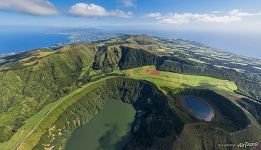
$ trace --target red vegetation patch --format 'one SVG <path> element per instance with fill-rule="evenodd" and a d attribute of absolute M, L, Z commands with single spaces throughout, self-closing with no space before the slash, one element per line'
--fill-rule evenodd
<path fill-rule="evenodd" d="M 160 75 L 160 71 L 154 70 L 148 70 L 147 73 L 151 75 Z"/>
<path fill-rule="evenodd" d="M 129 76 L 133 74 L 132 70 L 127 70 L 127 75 L 129 75 Z"/>

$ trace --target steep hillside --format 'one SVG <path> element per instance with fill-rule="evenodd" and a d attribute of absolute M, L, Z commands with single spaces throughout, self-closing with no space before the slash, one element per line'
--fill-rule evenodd
<path fill-rule="evenodd" d="M 98 49 L 92 46 L 80 45 L 75 46 L 66 46 L 56 51 L 49 52 L 49 54 L 45 56 L 45 52 L 40 51 L 32 52 L 25 58 L 17 60 L 5 66 L 7 69 L 0 71 L 0 109 L 1 113 L 0 120 L 0 133 L 1 131 L 0 141 L 4 141 L 10 138 L 23 123 L 23 121 L 42 108 L 47 104 L 68 93 L 77 86 L 76 84 L 81 73 L 91 69 L 94 56 Z"/>
<path fill-rule="evenodd" d="M 258 70 L 251 70 L 240 71 L 238 65 L 226 62 L 227 66 L 220 66 L 219 61 L 203 61 L 203 52 L 211 53 L 208 47 L 188 41 L 178 40 L 174 41 L 146 36 L 134 36 L 124 35 L 107 40 L 95 42 L 91 44 L 74 44 L 52 49 L 39 49 L 27 52 L 1 57 L 0 68 L 0 149 L 12 149 L 18 147 L 22 149 L 40 149 L 49 148 L 53 146 L 57 149 L 63 147 L 74 128 L 88 122 L 93 117 L 102 109 L 107 100 L 120 100 L 133 105 L 137 112 L 138 116 L 132 126 L 132 133 L 133 137 L 130 142 L 126 144 L 125 149 L 159 149 L 162 145 L 164 149 L 176 149 L 180 148 L 190 149 L 194 147 L 201 149 L 211 149 L 211 146 L 221 143 L 228 143 L 243 142 L 241 136 L 255 141 L 261 137 L 260 126 L 261 90 L 261 80 Z M 217 116 L 209 123 L 203 122 L 195 118 L 180 105 L 182 95 L 192 95 L 200 97 L 211 104 L 217 112 Z M 221 57 L 221 53 L 213 50 L 213 55 Z M 200 134 L 203 130 L 210 131 Z M 213 139 L 208 144 L 207 139 Z M 184 141 L 194 141 L 188 144 Z M 218 99 L 211 100 L 212 96 Z M 153 65 L 148 68 L 143 66 Z M 260 65 L 256 63 L 252 65 Z"/>
<path fill-rule="evenodd" d="M 261 101 L 261 81 L 261 61 L 256 59 L 249 58 L 238 56 L 234 54 L 223 52 L 206 46 L 196 42 L 187 41 L 178 39 L 163 39 L 154 37 L 150 37 L 145 35 L 134 36 L 125 35 L 106 41 L 101 42 L 97 42 L 98 44 L 113 45 L 121 45 L 127 49 L 126 55 L 135 56 L 135 59 L 127 58 L 129 59 L 124 63 L 121 62 L 125 68 L 127 66 L 128 61 L 129 60 L 129 68 L 138 67 L 142 64 L 149 65 L 155 64 L 160 70 L 183 73 L 188 74 L 205 75 L 228 80 L 235 81 L 239 88 L 238 92 L 256 100 Z M 143 52 L 134 52 L 140 50 Z M 145 53 L 141 55 L 137 53 Z"/>

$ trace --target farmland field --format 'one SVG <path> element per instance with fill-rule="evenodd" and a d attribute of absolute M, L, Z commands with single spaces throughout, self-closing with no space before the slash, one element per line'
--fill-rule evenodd
<path fill-rule="evenodd" d="M 185 88 L 191 87 L 195 88 L 208 89 L 210 88 L 214 90 L 220 90 L 230 92 L 237 90 L 237 87 L 234 82 L 229 81 L 227 80 L 223 80 L 205 76 L 187 75 L 169 72 L 163 71 L 157 71 L 155 66 L 143 66 L 145 67 L 140 67 L 121 71 L 119 70 L 114 71 L 114 73 L 121 73 L 125 74 L 129 77 L 135 79 L 142 80 L 146 80 L 151 82 L 155 84 L 159 87 L 167 87 L 177 91 L 174 92 L 178 92 L 180 89 Z"/>

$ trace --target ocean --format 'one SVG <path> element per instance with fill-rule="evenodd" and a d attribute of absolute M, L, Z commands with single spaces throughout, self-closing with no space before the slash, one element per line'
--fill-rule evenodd
<path fill-rule="evenodd" d="M 178 38 L 195 41 L 214 48 L 218 49 L 222 51 L 228 52 L 244 56 L 250 57 L 257 58 L 261 59 L 261 33 L 225 33 L 219 32 L 221 33 L 211 32 L 174 32 L 172 33 L 168 33 L 164 34 L 169 36 L 174 38 Z"/>
<path fill-rule="evenodd" d="M 9 33 L 3 32 L 5 33 L 0 33 L 0 54 L 4 54 L 8 53 L 21 51 L 30 50 L 37 48 L 41 48 L 54 46 L 58 44 L 64 43 L 68 43 L 69 42 L 69 38 L 65 35 L 52 33 L 34 32 L 13 32 Z"/>
<path fill-rule="evenodd" d="M 154 31 L 146 30 L 148 31 L 141 30 L 139 31 L 121 30 L 122 31 L 106 30 L 112 33 L 141 34 L 147 34 L 166 37 L 195 41 L 220 50 L 237 54 L 244 56 L 250 57 L 257 58 L 261 59 L 261 34 L 253 33 L 228 33 L 206 32 L 184 31 L 170 31 L 166 32 L 160 31 Z M 60 43 L 66 43 L 70 42 L 69 35 L 62 34 L 58 34 L 60 30 L 56 30 L 50 29 L 51 30 L 45 29 L 39 30 L 34 28 L 31 32 L 28 28 L 26 30 L 20 29 L 18 31 L 10 30 L 11 29 L 5 30 L 2 27 L 0 30 L 0 54 L 3 54 L 13 52 L 29 50 L 37 48 L 47 47 L 54 46 Z M 76 32 L 82 32 L 80 30 Z"/>
<path fill-rule="evenodd" d="M 198 42 L 210 47 L 215 48 L 219 50 L 236 54 L 243 56 L 244 56 L 261 59 L 261 33 L 255 33 L 233 32 L 227 32 L 207 31 L 209 32 L 203 31 L 175 31 L 173 30 L 169 31 L 151 30 L 147 29 L 149 30 L 117 30 L 115 31 L 119 33 L 138 34 L 146 34 L 154 36 L 159 36 L 169 38 L 180 39 L 194 41 Z"/>

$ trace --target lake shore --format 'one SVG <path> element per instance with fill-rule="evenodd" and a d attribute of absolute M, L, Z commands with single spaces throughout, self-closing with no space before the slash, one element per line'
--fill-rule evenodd
<path fill-rule="evenodd" d="M 211 119 L 213 119 L 215 115 L 214 110 L 212 110 L 209 114 L 207 118 L 204 119 L 204 121 L 208 121 L 209 122 L 213 120 Z"/>

